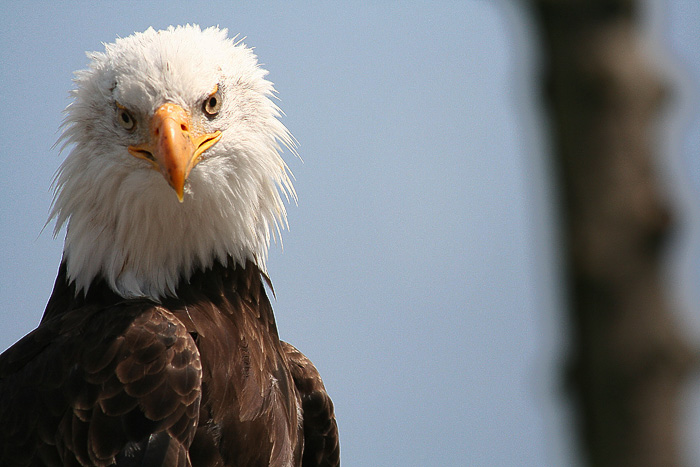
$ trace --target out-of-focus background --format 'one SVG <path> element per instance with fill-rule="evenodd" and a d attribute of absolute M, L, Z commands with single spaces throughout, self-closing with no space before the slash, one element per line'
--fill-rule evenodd
<path fill-rule="evenodd" d="M 286 153 L 300 201 L 289 209 L 290 231 L 283 234 L 284 247 L 273 245 L 268 268 L 278 296 L 274 304 L 281 336 L 298 347 L 316 363 L 336 404 L 344 466 L 503 465 L 533 466 L 575 464 L 578 457 L 560 379 L 566 341 L 555 212 L 546 121 L 540 106 L 538 39 L 529 13 L 520 2 L 471 2 L 333 3 L 138 2 L 7 2 L 0 17 L 0 162 L 0 352 L 36 326 L 51 290 L 61 255 L 63 233 L 54 239 L 50 223 L 44 230 L 52 198 L 51 180 L 63 157 L 53 148 L 75 70 L 86 67 L 85 51 L 104 49 L 101 44 L 146 28 L 188 23 L 226 27 L 254 48 L 279 93 L 285 123 L 299 141 L 301 161 Z M 665 114 L 659 154 L 662 175 L 681 210 L 681 226 L 669 265 L 669 282 L 680 322 L 694 342 L 700 341 L 700 302 L 692 286 L 700 277 L 697 218 L 692 208 L 700 199 L 700 119 L 696 108 L 700 78 L 700 4 L 696 0 L 650 1 L 644 25 L 666 75 L 676 85 Z M 691 382 L 684 405 L 684 455 L 689 465 L 700 465 L 700 381 Z"/>

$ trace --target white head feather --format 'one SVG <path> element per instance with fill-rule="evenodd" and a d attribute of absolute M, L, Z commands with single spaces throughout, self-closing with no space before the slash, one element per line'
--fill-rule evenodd
<path fill-rule="evenodd" d="M 104 53 L 91 53 L 89 69 L 76 72 L 74 100 L 66 109 L 65 130 L 60 140 L 73 148 L 56 175 L 56 194 L 50 219 L 56 219 L 56 233 L 67 224 L 64 254 L 69 280 L 75 281 L 77 292 L 86 291 L 93 280 L 101 275 L 118 294 L 125 297 L 147 296 L 155 299 L 173 294 L 180 279 L 187 280 L 196 269 L 210 267 L 216 259 L 225 263 L 229 255 L 240 264 L 252 259 L 264 271 L 271 234 L 286 226 L 286 210 L 279 191 L 296 199 L 286 165 L 280 156 L 280 142 L 293 151 L 294 140 L 279 120 L 280 109 L 270 100 L 274 91 L 250 48 L 227 38 L 227 31 L 188 25 L 155 32 L 152 28 L 106 45 Z M 166 179 L 147 162 L 131 155 L 126 148 L 144 138 L 144 123 L 159 106 L 170 101 L 190 112 L 193 126 L 207 132 L 222 131 L 221 139 L 204 153 L 186 181 L 184 203 L 180 203 Z M 216 118 L 210 119 L 203 114 L 202 103 L 217 85 L 222 94 L 222 107 Z M 127 132 L 117 121 L 117 103 L 130 111 L 137 122 L 137 131 Z"/>

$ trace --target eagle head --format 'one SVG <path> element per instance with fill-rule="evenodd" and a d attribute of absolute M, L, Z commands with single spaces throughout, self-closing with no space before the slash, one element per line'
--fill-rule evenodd
<path fill-rule="evenodd" d="M 55 176 L 55 197 L 50 219 L 56 219 L 55 233 L 67 225 L 64 254 L 69 280 L 75 282 L 77 292 L 86 292 L 94 279 L 103 278 L 120 296 L 160 298 L 174 293 L 177 284 L 199 268 L 207 268 L 217 260 L 225 263 L 229 257 L 242 264 L 251 259 L 264 271 L 271 234 L 277 236 L 286 225 L 286 212 L 282 197 L 296 199 L 287 166 L 280 155 L 282 145 L 294 152 L 294 139 L 279 120 L 280 110 L 272 100 L 274 89 L 250 48 L 227 37 L 227 30 L 188 25 L 157 31 L 152 28 L 105 45 L 105 51 L 89 53 L 90 67 L 76 73 L 72 102 L 67 108 L 60 142 L 71 150 Z"/>

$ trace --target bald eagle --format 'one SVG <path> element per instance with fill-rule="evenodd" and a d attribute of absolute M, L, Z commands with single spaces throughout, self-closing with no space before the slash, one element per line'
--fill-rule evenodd
<path fill-rule="evenodd" d="M 55 285 L 39 326 L 0 356 L 0 465 L 7 466 L 260 466 L 339 465 L 339 444 L 333 405 L 313 364 L 295 348 L 279 339 L 267 289 L 266 260 L 270 239 L 287 226 L 284 198 L 296 198 L 287 166 L 280 156 L 282 145 L 294 149 L 294 139 L 279 120 L 280 111 L 271 99 L 274 89 L 250 48 L 227 37 L 227 30 L 188 25 L 138 33 L 106 45 L 104 52 L 89 53 L 89 68 L 76 73 L 73 100 L 67 110 L 61 142 L 72 149 L 56 175 L 56 194 L 51 216 L 56 222 L 56 232 L 66 225 L 64 251 Z"/>

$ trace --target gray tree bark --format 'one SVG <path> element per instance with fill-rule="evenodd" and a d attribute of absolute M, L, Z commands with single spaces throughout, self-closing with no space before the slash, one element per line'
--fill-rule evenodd
<path fill-rule="evenodd" d="M 576 409 L 580 442 L 590 466 L 672 466 L 681 464 L 679 444 L 679 399 L 682 382 L 695 363 L 694 353 L 678 330 L 662 281 L 663 247 L 672 226 L 671 209 L 656 180 L 654 159 L 657 111 L 663 102 L 667 87 L 655 70 L 653 60 L 644 48 L 637 22 L 637 2 L 632 0 L 532 0 L 544 54 L 544 95 L 549 109 L 564 235 L 569 309 L 572 333 L 567 378 L 569 392 Z"/>

